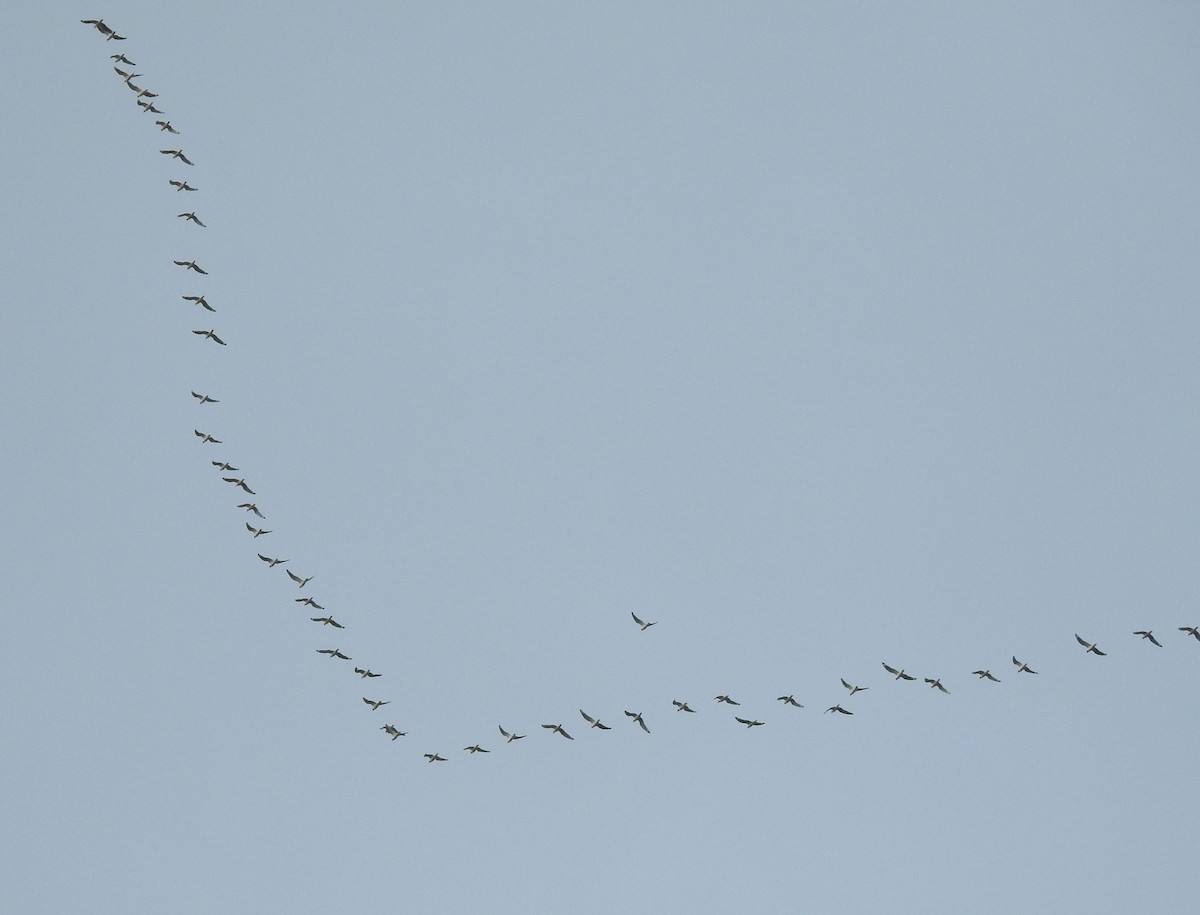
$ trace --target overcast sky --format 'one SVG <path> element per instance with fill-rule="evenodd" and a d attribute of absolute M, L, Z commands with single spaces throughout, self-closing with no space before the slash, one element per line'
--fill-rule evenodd
<path fill-rule="evenodd" d="M 0 504 L 7 651 L 0 667 L 0 908 L 25 913 L 416 911 L 527 913 L 1193 912 L 1200 643 L 1177 628 L 1197 625 L 1198 520 L 1200 9 L 1189 3 L 814 3 L 208 4 L 191 10 L 115 0 L 106 9 L 27 5 L 5 15 L 0 242 L 4 473 Z M 144 113 L 112 67 L 121 52 L 132 68 L 163 114 Z M 123 42 L 78 22 L 101 14 Z"/>

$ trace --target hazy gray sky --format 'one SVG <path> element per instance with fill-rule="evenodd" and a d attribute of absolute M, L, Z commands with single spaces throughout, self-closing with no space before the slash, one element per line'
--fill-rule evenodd
<path fill-rule="evenodd" d="M 0 907 L 20 913 L 282 911 L 680 912 L 1192 912 L 1200 645 L 1176 627 L 1197 624 L 1198 198 L 1199 11 L 1192 4 L 351 4 L 210 4 L 190 12 L 116 1 L 104 9 L 9 10 L 0 185 L 5 473 L 0 548 L 7 579 L 0 750 Z M 214 459 L 236 465 L 274 533 L 253 540 Z M 180 135 L 162 134 L 110 67 L 125 53 Z M 347 627 L 341 632 L 309 622 L 308 593 Z M 127 41 L 109 41 L 77 20 L 102 15 Z M 911 670 L 917 682 L 894 682 L 880 662 Z M 497 725 L 529 736 L 506 746 Z M 1087 656 L 1075 632 L 1109 653 Z M 215 314 L 180 298 L 204 293 Z M 589 730 L 580 708 L 613 727 Z M 180 147 L 194 167 L 159 154 Z M 839 678 L 870 688 L 850 698 Z M 196 259 L 206 277 L 170 263 Z"/>

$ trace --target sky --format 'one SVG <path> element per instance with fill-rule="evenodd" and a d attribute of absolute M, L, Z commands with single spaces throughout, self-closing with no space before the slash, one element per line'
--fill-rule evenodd
<path fill-rule="evenodd" d="M 1200 644 L 1177 628 L 1200 625 L 1196 594 L 1200 194 L 1195 178 L 1200 135 L 1200 10 L 1187 3 L 814 3 L 208 4 L 192 10 L 130 0 L 99 9 L 30 4 L 7 12 L 0 237 L 4 474 L 0 505 L 7 652 L 0 668 L 0 899 L 18 913 L 341 911 L 923 913 L 1192 911 Z M 111 67 L 123 52 L 178 134 L 161 132 Z M 231 462 L 254 496 L 223 480 L 211 461 Z M 100 16 L 128 40 L 113 42 L 78 20 Z M 272 533 L 252 538 L 247 497 Z"/>

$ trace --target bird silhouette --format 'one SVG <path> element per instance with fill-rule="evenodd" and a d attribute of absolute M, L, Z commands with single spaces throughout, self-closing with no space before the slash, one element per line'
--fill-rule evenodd
<path fill-rule="evenodd" d="M 443 757 L 436 753 L 424 753 L 424 757 L 431 763 L 438 761 L 447 761 L 445 757 Z"/>
<path fill-rule="evenodd" d="M 192 330 L 193 334 L 198 335 L 211 340 L 221 345 L 227 345 L 223 340 L 216 335 L 213 329 L 206 330 Z"/>
<path fill-rule="evenodd" d="M 1157 640 L 1152 631 L 1148 630 L 1143 630 L 1141 631 L 1135 631 L 1133 634 L 1140 636 L 1144 640 L 1148 640 L 1155 645 L 1159 647 L 1162 647 L 1161 643 Z"/>
<path fill-rule="evenodd" d="M 760 721 L 743 718 L 735 716 L 735 720 L 742 724 L 746 725 L 749 728 L 764 725 L 764 722 Z"/>
<path fill-rule="evenodd" d="M 695 710 L 686 702 L 681 702 L 677 700 L 672 700 L 672 703 L 676 710 L 682 712 L 695 713 Z"/>
<path fill-rule="evenodd" d="M 351 658 L 341 653 L 339 649 L 322 649 L 317 651 L 317 653 L 321 653 L 327 655 L 332 659 L 336 659 L 351 660 Z"/>
<path fill-rule="evenodd" d="M 191 186 L 188 182 L 169 179 L 169 184 L 175 187 L 177 192 L 180 191 L 196 191 L 198 188 Z"/>
<path fill-rule="evenodd" d="M 853 715 L 854 713 L 845 709 L 839 704 L 827 708 L 825 713 L 839 713 L 845 715 Z"/>
<path fill-rule="evenodd" d="M 201 404 L 208 403 L 219 403 L 220 401 L 212 398 L 205 394 L 198 393 L 194 391 L 190 391 L 191 395 L 198 400 Z"/>
<path fill-rule="evenodd" d="M 736 701 L 732 699 L 727 695 L 719 695 L 713 698 L 719 703 L 723 703 L 733 705 L 740 705 L 741 703 Z"/>
<path fill-rule="evenodd" d="M 188 261 L 175 260 L 173 263 L 198 273 L 205 275 L 207 275 L 208 272 L 200 267 L 194 260 Z"/>
<path fill-rule="evenodd" d="M 355 667 L 353 671 L 362 678 L 375 678 L 383 676 L 368 669 L 359 668 Z"/>
<path fill-rule="evenodd" d="M 346 628 L 329 615 L 324 617 L 310 618 L 311 621 L 318 622 L 324 625 L 328 625 L 340 629 Z"/>

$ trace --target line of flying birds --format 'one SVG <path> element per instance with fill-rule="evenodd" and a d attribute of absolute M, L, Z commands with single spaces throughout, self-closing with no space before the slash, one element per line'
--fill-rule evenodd
<path fill-rule="evenodd" d="M 137 65 L 122 53 L 112 54 L 113 69 L 131 91 L 138 106 L 148 113 L 164 114 L 150 101 L 159 95 L 133 83 L 144 74 L 131 72 Z M 326 614 L 309 618 L 311 622 L 338 630 L 347 628 L 310 595 L 292 599 L 309 610 Z M 100 19 L 83 19 L 82 23 L 92 26 L 108 40 L 127 40 Z M 884 671 L 896 681 L 914 681 L 919 678 L 902 668 L 881 662 Z M 579 713 L 588 730 L 609 731 L 612 727 L 580 708 Z M 243 477 L 230 475 L 220 478 L 248 496 L 256 495 Z M 650 729 L 641 712 L 622 710 L 631 725 L 649 734 Z M 575 740 L 562 722 L 541 724 L 541 728 L 566 740 Z M 192 330 L 193 334 L 224 347 L 227 343 L 212 328 Z M 315 652 L 335 661 L 353 661 L 339 648 L 320 648 Z M 1096 644 L 1075 633 L 1075 639 L 1087 654 L 1107 656 Z M 266 519 L 255 501 L 247 501 L 235 506 L 261 521 Z M 159 153 L 190 166 L 194 164 L 181 149 L 160 149 Z M 315 576 L 303 576 L 284 568 L 287 578 L 300 589 L 304 589 Z M 509 744 L 528 736 L 498 725 L 498 731 L 504 743 Z M 385 723 L 378 729 L 393 741 L 408 734 L 391 723 Z M 749 729 L 763 726 L 765 722 L 755 717 L 744 717 L 735 713 L 733 721 Z M 931 688 L 945 694 L 951 693 L 940 677 L 922 676 L 922 680 Z M 182 295 L 182 299 L 212 312 L 217 311 L 202 295 Z M 839 682 L 850 698 L 871 688 L 852 683 L 843 678 Z M 172 262 L 188 271 L 203 275 L 209 274 L 193 259 Z M 287 564 L 290 560 L 257 553 L 258 558 L 270 569 Z M 383 676 L 367 667 L 353 666 L 353 672 L 366 682 Z M 245 521 L 245 527 L 255 541 L 274 532 Z M 1039 674 L 1029 664 L 1013 656 L 1011 660 L 1016 673 Z M 238 474 L 238 468 L 225 461 L 212 460 L 211 464 L 222 474 Z M 824 710 L 826 714 L 850 716 L 855 714 L 838 701 Z M 1160 648 L 1162 644 L 1152 630 L 1137 630 L 1134 635 Z M 982 668 L 971 672 L 981 681 L 1002 682 L 990 669 Z M 696 714 L 697 710 L 688 702 L 675 699 L 670 702 L 676 712 Z M 222 444 L 221 439 L 195 428 L 194 434 L 202 444 Z M 364 696 L 361 701 L 375 712 L 392 701 Z M 792 693 L 776 697 L 785 706 L 801 709 L 805 707 Z M 187 223 L 206 228 L 193 210 L 176 214 Z M 741 707 L 742 703 L 724 693 L 713 697 L 716 704 Z M 631 613 L 633 623 L 643 632 L 658 624 Z M 222 402 L 204 393 L 191 391 L 191 396 L 201 405 Z M 177 135 L 181 133 L 168 120 L 156 120 L 159 131 Z M 1200 642 L 1200 626 L 1179 626 L 1181 632 Z M 168 183 L 178 191 L 197 191 L 186 181 L 171 179 Z M 469 755 L 493 752 L 477 743 L 462 748 Z M 447 758 L 436 752 L 422 754 L 428 762 L 445 762 Z"/>

